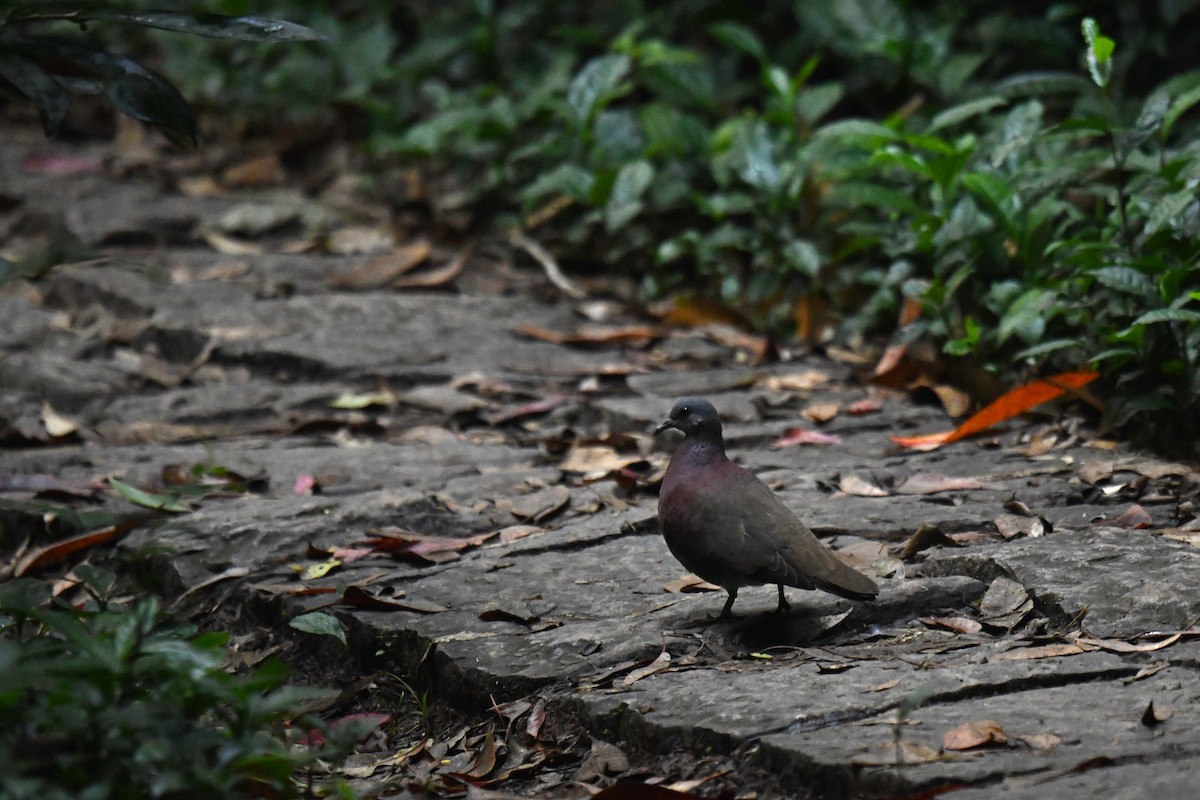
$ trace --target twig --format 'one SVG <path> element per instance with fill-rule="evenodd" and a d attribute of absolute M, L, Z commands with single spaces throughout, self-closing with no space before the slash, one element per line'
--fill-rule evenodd
<path fill-rule="evenodd" d="M 510 243 L 522 250 L 540 264 L 550 282 L 571 298 L 578 300 L 586 297 L 586 293 L 570 280 L 561 270 L 553 256 L 538 243 L 519 229 L 514 229 L 509 236 Z"/>

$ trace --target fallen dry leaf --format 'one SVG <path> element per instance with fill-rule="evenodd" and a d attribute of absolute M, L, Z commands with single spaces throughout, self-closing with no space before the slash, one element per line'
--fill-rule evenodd
<path fill-rule="evenodd" d="M 902 678 L 898 677 L 870 687 L 866 690 L 873 693 L 885 691 L 894 688 L 900 684 Z"/>
<path fill-rule="evenodd" d="M 539 523 L 565 509 L 570 504 L 570 490 L 564 486 L 552 486 L 515 498 L 506 498 L 496 501 L 496 507 L 509 513 L 520 522 Z"/>
<path fill-rule="evenodd" d="M 721 591 L 721 587 L 717 585 L 705 581 L 692 573 L 688 573 L 682 577 L 664 584 L 663 589 L 669 593 L 693 593 L 717 591 Z"/>
<path fill-rule="evenodd" d="M 865 398 L 849 405 L 845 410 L 847 414 L 854 416 L 861 416 L 882 411 L 882 402 L 876 398 Z"/>
<path fill-rule="evenodd" d="M 945 750 L 960 751 L 990 745 L 1002 745 L 1007 743 L 1007 737 L 1001 725 L 996 721 L 989 719 L 967 722 L 946 732 L 943 741 L 943 746 Z"/>
<path fill-rule="evenodd" d="M 567 472 L 580 473 L 586 483 L 606 478 L 613 473 L 639 461 L 644 461 L 645 457 L 638 453 L 621 453 L 612 447 L 605 445 L 575 444 L 559 464 L 559 468 Z"/>
<path fill-rule="evenodd" d="M 221 183 L 230 187 L 258 187 L 282 184 L 286 179 L 286 175 L 277 153 L 272 152 L 267 154 L 251 158 L 228 167 L 221 174 Z"/>
<path fill-rule="evenodd" d="M 995 518 L 993 522 L 998 532 L 1006 539 L 1012 538 L 1023 535 L 1032 538 L 1039 537 L 1052 530 L 1052 526 L 1047 521 L 1040 517 L 1028 517 L 1005 514 Z"/>
<path fill-rule="evenodd" d="M 1042 734 L 1034 734 L 1014 735 L 1013 739 L 1022 742 L 1031 748 L 1038 751 L 1052 750 L 1062 743 L 1061 738 L 1054 734 L 1048 733 Z"/>
<path fill-rule="evenodd" d="M 936 384 L 928 387 L 938 398 L 948 416 L 952 418 L 957 418 L 963 416 L 970 410 L 972 403 L 970 396 L 964 391 L 945 384 Z"/>
<path fill-rule="evenodd" d="M 79 427 L 78 423 L 56 412 L 48 402 L 43 402 L 41 417 L 42 424 L 51 439 L 59 439 L 76 433 Z"/>
<path fill-rule="evenodd" d="M 1095 647 L 1083 645 L 1077 642 L 1055 643 L 1044 645 L 1018 648 L 1006 651 L 997 655 L 988 657 L 988 662 L 1026 660 L 1034 660 L 1049 658 L 1065 657 L 1095 650 Z"/>
<path fill-rule="evenodd" d="M 842 440 L 839 436 L 818 431 L 806 429 L 799 427 L 793 427 L 785 430 L 782 436 L 769 446 L 774 449 L 792 446 L 805 445 L 823 446 L 840 444 Z"/>
<path fill-rule="evenodd" d="M 1141 724 L 1147 727 L 1153 728 L 1170 718 L 1174 714 L 1173 709 L 1166 707 L 1156 709 L 1152 699 L 1148 704 L 1141 717 Z"/>
<path fill-rule="evenodd" d="M 464 269 L 469 253 L 469 248 L 464 248 L 449 261 L 441 267 L 407 274 L 392 282 L 392 287 L 396 289 L 407 289 L 436 288 L 452 282 Z"/>
<path fill-rule="evenodd" d="M 1085 372 L 1063 373 L 1041 380 L 1037 380 L 1008 392 L 968 419 L 953 431 L 910 437 L 891 437 L 892 441 L 906 448 L 918 450 L 932 450 L 944 445 L 979 433 L 1072 390 L 1077 390 L 1099 377 L 1099 372 Z"/>
<path fill-rule="evenodd" d="M 920 622 L 930 627 L 946 629 L 957 633 L 970 634 L 979 633 L 982 629 L 982 624 L 975 620 L 963 617 L 932 616 L 919 618 Z"/>
<path fill-rule="evenodd" d="M 977 478 L 944 476 L 930 473 L 913 473 L 895 487 L 894 493 L 908 495 L 921 495 L 952 491 L 980 490 L 990 488 Z"/>
<path fill-rule="evenodd" d="M 1113 526 L 1129 529 L 1143 529 L 1153 527 L 1153 519 L 1145 509 L 1140 505 L 1135 503 L 1128 509 L 1112 521 Z"/>
<path fill-rule="evenodd" d="M 904 544 L 898 557 L 903 561 L 908 561 L 924 550 L 937 546 L 959 547 L 958 542 L 946 535 L 936 525 L 922 524 Z"/>
<path fill-rule="evenodd" d="M 806 370 L 779 375 L 765 376 L 755 381 L 754 388 L 775 392 L 810 391 L 828 382 L 830 378 L 828 374 L 814 370 Z"/>
<path fill-rule="evenodd" d="M 618 343 L 644 344 L 662 337 L 663 333 L 660 329 L 643 325 L 620 327 L 592 326 L 584 326 L 574 333 L 555 331 L 532 325 L 521 325 L 515 331 L 525 337 L 557 344 L 582 346 L 611 344 Z"/>
<path fill-rule="evenodd" d="M 664 649 L 654 661 L 647 665 L 636 669 L 630 672 L 622 681 L 622 686 L 627 687 L 631 686 L 638 681 L 669 668 L 671 664 L 671 655 Z"/>
<path fill-rule="evenodd" d="M 365 610 L 382 611 L 405 611 L 422 614 L 440 613 L 448 610 L 443 606 L 431 602 L 411 599 L 401 600 L 373 595 L 358 586 L 351 585 L 344 588 L 341 598 L 341 604 Z"/>
<path fill-rule="evenodd" d="M 886 497 L 890 495 L 888 491 L 858 476 L 851 475 L 839 478 L 838 489 L 846 494 L 865 497 Z"/>
<path fill-rule="evenodd" d="M 807 419 L 819 423 L 823 423 L 835 418 L 841 409 L 837 403 L 829 402 L 811 403 L 800 411 L 801 415 Z"/>
<path fill-rule="evenodd" d="M 431 242 L 423 239 L 398 248 L 391 252 L 371 258 L 349 272 L 331 276 L 327 282 L 330 286 L 355 290 L 363 290 L 378 289 L 391 283 L 426 261 L 432 250 Z"/>
<path fill-rule="evenodd" d="M 481 415 L 484 421 L 493 426 L 497 426 L 545 414 L 567 403 L 569 399 L 566 395 L 552 395 L 541 399 L 500 409 L 494 412 L 485 412 Z"/>
<path fill-rule="evenodd" d="M 857 755 L 852 758 L 852 764 L 863 766 L 891 766 L 899 764 L 914 764 L 931 763 L 939 760 L 941 756 L 938 751 L 920 744 L 903 740 L 898 743 L 882 743 L 865 753 Z"/>
<path fill-rule="evenodd" d="M 1178 631 L 1159 641 L 1138 644 L 1122 640 L 1093 638 L 1075 635 L 1071 637 L 1075 642 L 1085 645 L 1091 645 L 1107 651 L 1121 653 L 1140 653 L 1157 651 L 1173 645 L 1183 637 L 1185 631 Z"/>
<path fill-rule="evenodd" d="M 131 528 L 120 525 L 110 525 L 38 548 L 26 554 L 13 568 L 13 577 L 21 577 L 48 565 L 62 560 L 76 552 L 108 542 Z"/>

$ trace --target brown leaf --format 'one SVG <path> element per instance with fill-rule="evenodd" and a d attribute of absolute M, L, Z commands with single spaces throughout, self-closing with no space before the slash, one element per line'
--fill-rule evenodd
<path fill-rule="evenodd" d="M 704 592 L 721 591 L 721 587 L 706 581 L 691 573 L 688 573 L 682 577 L 671 581 L 663 585 L 664 591 L 670 593 L 697 593 Z"/>
<path fill-rule="evenodd" d="M 1041 751 L 1052 750 L 1062 743 L 1061 738 L 1054 734 L 1048 733 L 1042 734 L 1034 734 L 1014 735 L 1013 738 L 1018 741 L 1022 742 L 1033 749 Z"/>
<path fill-rule="evenodd" d="M 1022 584 L 1006 577 L 1001 576 L 993 579 L 980 603 L 980 613 L 984 619 L 1006 616 L 1020 609 L 1028 600 L 1028 592 Z"/>
<path fill-rule="evenodd" d="M 343 590 L 341 604 L 365 610 L 382 611 L 405 611 L 422 614 L 440 613 L 448 610 L 443 606 L 426 601 L 414 600 L 400 600 L 373 595 L 358 586 L 350 585 Z"/>
<path fill-rule="evenodd" d="M 267 154 L 251 158 L 228 167 L 221 174 L 221 182 L 230 187 L 257 187 L 279 185 L 286 181 L 286 175 L 277 153 L 272 152 Z"/>
<path fill-rule="evenodd" d="M 622 751 L 614 745 L 595 738 L 593 738 L 590 752 L 583 762 L 574 776 L 574 780 L 582 783 L 605 777 L 611 774 L 619 774 L 628 771 L 630 767 L 628 759 Z"/>
<path fill-rule="evenodd" d="M 882 402 L 877 398 L 865 398 L 849 405 L 846 409 L 846 413 L 853 416 L 861 416 L 878 412 L 882 410 Z"/>
<path fill-rule="evenodd" d="M 979 720 L 965 723 L 946 732 L 943 741 L 943 746 L 945 750 L 960 751 L 990 745 L 1002 745 L 1007 743 L 1007 736 L 999 723 L 993 720 Z"/>
<path fill-rule="evenodd" d="M 1153 728 L 1170 718 L 1174 714 L 1173 709 L 1166 707 L 1155 709 L 1152 699 L 1148 704 L 1141 717 L 1141 724 L 1147 727 Z"/>
<path fill-rule="evenodd" d="M 1098 371 L 1063 373 L 1041 380 L 1037 380 L 1008 392 L 968 419 L 953 431 L 910 437 L 891 437 L 892 441 L 906 448 L 918 450 L 932 450 L 944 445 L 979 433 L 1072 390 L 1077 390 L 1099 377 Z"/>
<path fill-rule="evenodd" d="M 885 691 L 895 687 L 899 685 L 902 679 L 901 676 L 870 687 L 866 690 L 873 693 Z"/>
<path fill-rule="evenodd" d="M 840 408 L 837 403 L 829 402 L 811 403 L 801 411 L 801 415 L 814 422 L 823 423 L 835 418 L 839 412 Z"/>
<path fill-rule="evenodd" d="M 938 761 L 941 757 L 938 751 L 923 745 L 901 739 L 900 743 L 885 742 L 878 745 L 867 752 L 852 757 L 852 763 L 861 766 L 892 766 L 898 763 L 905 764 L 913 764 L 930 763 Z"/>
<path fill-rule="evenodd" d="M 356 290 L 367 290 L 380 288 L 394 281 L 421 264 L 429 257 L 432 247 L 429 241 L 423 239 L 398 248 L 391 252 L 369 259 L 348 273 L 333 275 L 327 280 L 328 284 L 335 287 Z"/>
<path fill-rule="evenodd" d="M 888 491 L 858 476 L 851 475 L 841 477 L 838 483 L 839 490 L 846 494 L 865 497 L 886 497 L 890 495 Z"/>
<path fill-rule="evenodd" d="M 139 515 L 124 522 L 114 525 L 107 526 L 91 531 L 38 548 L 26 554 L 13 568 L 13 577 L 20 577 L 62 560 L 79 551 L 108 542 L 128 532 L 149 519 L 153 515 Z"/>
<path fill-rule="evenodd" d="M 1113 526 L 1129 529 L 1143 529 L 1153 527 L 1153 519 L 1145 509 L 1140 505 L 1135 503 L 1128 509 L 1112 521 Z"/>
<path fill-rule="evenodd" d="M 486 412 L 481 415 L 484 421 L 493 426 L 497 426 L 539 415 L 544 414 L 568 402 L 568 397 L 564 395 L 552 395 L 542 399 L 514 406 L 509 406 L 494 412 Z"/>
<path fill-rule="evenodd" d="M 539 523 L 565 509 L 570 504 L 570 491 L 564 486 L 551 486 L 532 493 L 515 498 L 507 498 L 496 501 L 496 507 L 511 514 L 518 520 L 524 522 Z"/>
<path fill-rule="evenodd" d="M 539 698 L 532 708 L 525 728 L 527 735 L 536 740 L 544 723 L 546 715 L 546 701 Z"/>
<path fill-rule="evenodd" d="M 997 516 L 993 521 L 998 531 L 1005 539 L 1023 535 L 1032 538 L 1039 537 L 1052 530 L 1052 526 L 1047 521 L 1040 517 L 1026 517 L 1006 514 Z"/>
<path fill-rule="evenodd" d="M 644 456 L 638 453 L 621 453 L 612 447 L 605 445 L 574 444 L 558 467 L 566 472 L 581 473 L 584 481 L 589 482 L 603 479 L 624 468 L 645 460 Z"/>
<path fill-rule="evenodd" d="M 79 427 L 78 423 L 56 412 L 48 402 L 43 402 L 41 417 L 42 424 L 46 432 L 51 439 L 60 439 L 76 433 Z"/>
<path fill-rule="evenodd" d="M 737 326 L 744 326 L 746 321 L 721 304 L 704 298 L 680 297 L 675 299 L 670 308 L 662 318 L 663 323 L 673 327 L 687 328 L 700 327 L 716 323 Z"/>
<path fill-rule="evenodd" d="M 384 529 L 376 532 L 375 536 L 360 543 L 377 552 L 382 552 L 420 564 L 433 563 L 442 563 L 457 559 L 459 551 L 479 545 L 496 535 L 494 531 L 470 537 L 460 538 L 433 536 L 394 529 Z"/>
<path fill-rule="evenodd" d="M 469 248 L 464 248 L 442 266 L 434 269 L 424 270 L 403 276 L 391 284 L 394 289 L 412 289 L 435 288 L 442 286 L 451 282 L 462 273 L 469 255 Z"/>
<path fill-rule="evenodd" d="M 782 436 L 770 445 L 773 449 L 801 445 L 816 445 L 820 446 L 841 444 L 841 440 L 839 436 L 818 431 L 806 429 L 799 427 L 793 427 L 785 430 Z"/>
<path fill-rule="evenodd" d="M 1094 647 L 1082 645 L 1076 642 L 1068 643 L 1055 643 L 1044 645 L 1018 648 L 1006 651 L 997 655 L 988 657 L 988 662 L 1009 661 L 1064 657 L 1094 650 Z"/>
<path fill-rule="evenodd" d="M 392 233 L 385 228 L 363 225 L 349 225 L 332 231 L 326 238 L 324 247 L 327 252 L 340 255 L 381 255 L 395 249 L 396 243 Z"/>
<path fill-rule="evenodd" d="M 929 387 L 939 399 L 947 415 L 952 418 L 957 418 L 962 416 L 970 410 L 972 403 L 970 396 L 966 393 L 954 387 L 943 384 L 936 384 Z"/>
<path fill-rule="evenodd" d="M 583 326 L 574 333 L 555 331 L 532 325 L 521 325 L 515 331 L 525 337 L 557 344 L 584 346 L 602 345 L 618 343 L 644 344 L 662 337 L 663 333 L 660 329 L 643 325 L 619 327 L 595 326 Z"/>
<path fill-rule="evenodd" d="M 975 620 L 963 617 L 932 616 L 919 618 L 920 622 L 930 627 L 946 629 L 957 633 L 970 634 L 979 633 L 982 629 L 982 624 Z"/>
<path fill-rule="evenodd" d="M 945 534 L 936 525 L 923 524 L 906 541 L 898 557 L 903 561 L 907 561 L 913 558 L 918 553 L 935 546 L 959 547 L 958 543 Z"/>
<path fill-rule="evenodd" d="M 678 791 L 662 786 L 651 784 L 623 781 L 604 789 L 592 796 L 591 800 L 703 800 L 702 796 Z"/>
<path fill-rule="evenodd" d="M 894 493 L 906 495 L 923 495 L 943 492 L 977 490 L 990 488 L 977 478 L 963 476 L 959 477 L 947 476 L 919 472 L 910 475 L 894 489 Z"/>
<path fill-rule="evenodd" d="M 638 681 L 669 668 L 671 663 L 671 655 L 664 649 L 654 661 L 647 665 L 631 671 L 622 681 L 622 686 L 627 687 L 631 686 Z"/>
<path fill-rule="evenodd" d="M 1072 636 L 1073 641 L 1086 645 L 1091 645 L 1107 651 L 1121 653 L 1138 653 L 1151 652 L 1163 649 L 1176 643 L 1182 638 L 1185 632 L 1179 631 L 1168 636 L 1160 641 L 1137 644 L 1122 640 L 1092 638 L 1080 636 Z"/>
<path fill-rule="evenodd" d="M 810 391 L 828 382 L 830 378 L 828 374 L 814 370 L 801 371 L 762 377 L 755 381 L 755 388 L 773 392 L 801 392 Z"/>

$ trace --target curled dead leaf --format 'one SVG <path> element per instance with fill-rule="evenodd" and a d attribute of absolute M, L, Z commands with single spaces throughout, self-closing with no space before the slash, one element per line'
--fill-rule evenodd
<path fill-rule="evenodd" d="M 785 430 L 782 436 L 771 444 L 771 448 L 776 449 L 786 447 L 802 445 L 812 445 L 823 446 L 841 444 L 841 439 L 838 435 L 797 427 L 793 427 Z"/>
<path fill-rule="evenodd" d="M 1001 725 L 994 720 L 986 719 L 967 722 L 946 732 L 943 741 L 943 747 L 947 750 L 960 751 L 985 746 L 1006 744 L 1008 739 Z"/>

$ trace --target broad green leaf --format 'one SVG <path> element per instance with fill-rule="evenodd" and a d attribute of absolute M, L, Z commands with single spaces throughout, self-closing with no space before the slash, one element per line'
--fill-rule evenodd
<path fill-rule="evenodd" d="M 1195 189 L 1189 188 L 1169 194 L 1161 198 L 1153 207 L 1148 217 L 1143 230 L 1143 235 L 1150 236 L 1165 226 L 1169 226 L 1190 206 L 1196 202 L 1197 198 Z"/>
<path fill-rule="evenodd" d="M 34 63 L 13 53 L 0 52 L 0 77 L 5 78 L 32 103 L 38 112 L 46 137 L 54 137 L 66 113 L 70 98 L 63 86 L 48 75 Z"/>
<path fill-rule="evenodd" d="M 1014 335 L 1031 346 L 1041 338 L 1045 328 L 1049 310 L 1053 307 L 1056 297 L 1054 293 L 1040 288 L 1034 288 L 1023 293 L 1007 308 L 1001 318 L 997 331 L 997 341 L 1002 344 Z"/>
<path fill-rule="evenodd" d="M 783 254 L 788 266 L 811 278 L 817 278 L 823 261 L 821 253 L 816 246 L 806 239 L 797 239 L 790 242 L 784 247 Z"/>
<path fill-rule="evenodd" d="M 1180 117 L 1198 103 L 1200 103 L 1200 84 L 1197 84 L 1172 99 L 1162 121 L 1162 131 L 1164 137 L 1169 136 L 1175 124 Z"/>
<path fill-rule="evenodd" d="M 741 52 L 761 62 L 765 60 L 766 56 L 765 48 L 756 33 L 751 29 L 738 23 L 729 21 L 723 21 L 710 26 L 708 31 L 716 40 L 733 49 Z"/>
<path fill-rule="evenodd" d="M 1058 93 L 1077 93 L 1089 86 L 1085 79 L 1072 72 L 1062 72 L 1042 71 L 1017 74 L 997 83 L 994 89 L 1001 95 L 1010 98 L 1028 96 L 1037 96 Z"/>
<path fill-rule="evenodd" d="M 331 636 L 339 640 L 344 646 L 348 646 L 344 627 L 340 620 L 329 614 L 322 612 L 310 612 L 296 617 L 289 621 L 289 626 L 300 631 L 313 634 Z"/>
<path fill-rule="evenodd" d="M 591 171 L 572 163 L 562 163 L 554 169 L 541 175 L 521 192 L 524 200 L 531 201 L 536 200 L 551 194 L 564 194 L 582 202 L 587 202 L 594 188 L 595 176 Z"/>
<path fill-rule="evenodd" d="M 891 128 L 869 120 L 859 119 L 850 119 L 832 123 L 821 128 L 814 135 L 814 139 L 861 139 L 864 143 L 890 141 L 900 138 L 899 134 Z"/>
<path fill-rule="evenodd" d="M 864 205 L 871 206 L 887 212 L 911 214 L 915 215 L 923 213 L 923 209 L 912 198 L 909 194 L 879 184 L 847 182 L 833 185 L 829 193 L 829 201 L 833 204 L 846 207 L 852 207 Z"/>
<path fill-rule="evenodd" d="M 608 54 L 590 60 L 579 72 L 572 81 L 567 94 L 567 101 L 576 124 L 582 126 L 605 104 L 620 93 L 622 89 L 622 82 L 632 68 L 632 61 L 628 56 L 621 54 Z"/>
<path fill-rule="evenodd" d="M 1156 309 L 1145 313 L 1135 319 L 1133 325 L 1142 325 L 1169 322 L 1194 323 L 1200 322 L 1200 311 L 1180 308 L 1168 308 L 1166 309 Z"/>
<path fill-rule="evenodd" d="M 826 116 L 841 100 L 845 94 L 841 83 L 826 83 L 809 85 L 802 90 L 795 103 L 797 114 L 811 125 L 816 123 Z"/>
<path fill-rule="evenodd" d="M 1128 294 L 1149 298 L 1153 298 L 1156 294 L 1154 283 L 1147 275 L 1136 269 L 1124 266 L 1110 266 L 1096 270 L 1092 273 L 1098 282 L 1112 289 Z"/>
<path fill-rule="evenodd" d="M 1100 34 L 1098 25 L 1095 20 L 1089 17 L 1084 19 L 1081 25 L 1084 38 L 1087 45 L 1086 56 L 1089 72 L 1094 83 L 1102 89 L 1106 89 L 1110 80 L 1112 67 L 1111 60 L 1115 47 L 1115 41 Z"/>
<path fill-rule="evenodd" d="M 1031 359 L 1068 349 L 1079 348 L 1083 346 L 1081 341 L 1073 339 L 1058 339 L 1033 345 L 1018 352 L 1012 357 L 1017 360 Z"/>
<path fill-rule="evenodd" d="M 640 213 L 643 207 L 641 199 L 654 177 L 654 169 L 647 161 L 641 160 L 622 166 L 618 172 L 605 207 L 605 220 L 607 231 L 612 232 L 620 229 Z"/>
<path fill-rule="evenodd" d="M 186 513 L 192 511 L 189 507 L 181 503 L 176 496 L 151 493 L 126 484 L 109 476 L 108 481 L 114 490 L 128 501 L 140 506 L 155 510 L 177 513 Z"/>
<path fill-rule="evenodd" d="M 871 159 L 872 166 L 889 166 L 896 167 L 929 180 L 933 180 L 934 174 L 925 160 L 898 147 L 890 146 L 874 153 Z"/>
<path fill-rule="evenodd" d="M 776 191 L 780 183 L 780 171 L 775 159 L 774 148 L 770 138 L 767 125 L 760 120 L 753 124 L 739 129 L 729 153 L 730 158 L 739 177 L 750 186 L 769 193 Z"/>
<path fill-rule="evenodd" d="M 157 127 L 178 147 L 197 146 L 195 121 L 189 106 L 173 85 L 156 75 L 139 67 L 127 71 L 108 82 L 105 91 L 115 107 L 130 117 Z M 136 66 L 122 59 L 129 66 Z"/>
<path fill-rule="evenodd" d="M 1014 228 L 1014 218 L 1021 209 L 1021 199 L 1008 183 L 998 176 L 988 173 L 964 173 L 961 177 L 962 185 L 993 211 L 998 214 L 1005 225 L 1010 230 Z"/>
<path fill-rule="evenodd" d="M 931 122 L 927 130 L 933 132 L 949 127 L 989 112 L 1008 103 L 1008 99 L 995 95 L 990 95 L 969 101 L 945 110 L 935 116 Z"/>
<path fill-rule="evenodd" d="M 197 35 L 212 38 L 259 42 L 323 41 L 329 38 L 302 25 L 282 20 L 251 16 L 237 17 L 218 15 L 195 15 L 167 12 L 122 13 L 99 12 L 91 15 L 85 13 L 81 19 L 89 19 L 128 23 L 170 31 Z"/>

